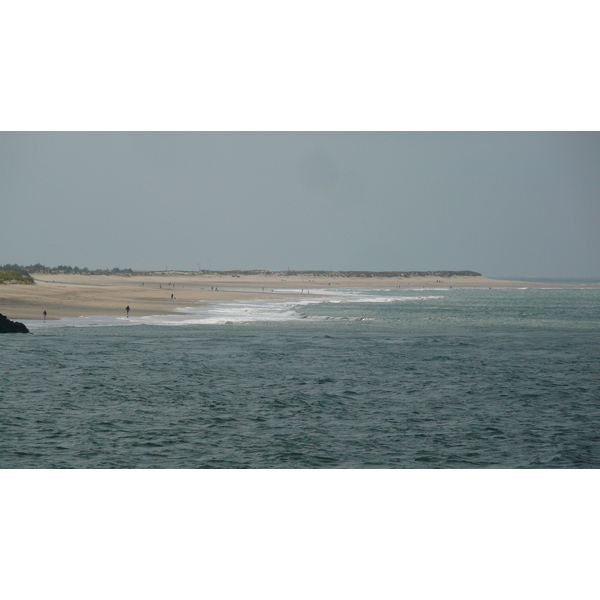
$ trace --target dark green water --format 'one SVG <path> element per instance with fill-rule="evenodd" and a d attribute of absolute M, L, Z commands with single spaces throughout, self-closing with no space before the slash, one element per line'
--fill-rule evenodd
<path fill-rule="evenodd" d="M 0 468 L 599 468 L 600 460 L 600 290 L 452 290 L 348 292 L 324 302 L 268 305 L 253 303 L 200 307 L 182 320 L 83 320 L 32 326 L 32 335 L 1 335 L 2 366 L 0 397 Z"/>

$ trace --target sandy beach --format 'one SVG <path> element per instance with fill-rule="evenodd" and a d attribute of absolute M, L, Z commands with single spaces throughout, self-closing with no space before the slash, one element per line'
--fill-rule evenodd
<path fill-rule="evenodd" d="M 291 298 L 303 294 L 318 294 L 318 290 L 352 288 L 387 288 L 398 287 L 410 289 L 431 287 L 476 288 L 534 288 L 555 287 L 570 288 L 582 286 L 533 282 L 494 280 L 482 276 L 441 278 L 435 277 L 350 277 L 283 275 L 220 275 L 189 272 L 166 272 L 149 275 L 114 275 L 42 274 L 34 275 L 35 285 L 9 284 L 0 285 L 0 312 L 10 319 L 42 319 L 44 309 L 48 319 L 100 315 L 125 315 L 125 307 L 130 306 L 130 316 L 169 314 L 177 308 L 183 308 L 211 301 L 227 301 L 247 299 L 274 299 Z"/>

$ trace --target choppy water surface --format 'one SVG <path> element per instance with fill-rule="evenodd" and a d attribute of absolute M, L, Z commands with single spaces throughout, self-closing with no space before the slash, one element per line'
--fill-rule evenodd
<path fill-rule="evenodd" d="M 600 290 L 449 290 L 388 290 L 329 292 L 325 301 L 303 296 L 294 303 L 269 304 L 258 302 L 205 305 L 174 316 L 131 319 L 97 318 L 31 324 L 32 335 L 1 335 L 2 366 L 0 394 L 0 468 L 319 468 L 521 468 L 600 468 Z"/>

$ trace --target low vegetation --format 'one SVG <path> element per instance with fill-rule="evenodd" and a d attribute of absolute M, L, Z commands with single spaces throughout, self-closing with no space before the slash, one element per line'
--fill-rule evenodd
<path fill-rule="evenodd" d="M 21 269 L 10 269 L 0 268 L 0 284 L 14 284 L 12 283 L 21 284 L 33 284 L 34 282 L 33 278 L 25 271 Z"/>
<path fill-rule="evenodd" d="M 24 283 L 33 283 L 29 273 L 40 274 L 72 274 L 99 275 L 120 275 L 124 276 L 137 275 L 148 275 L 172 274 L 193 276 L 198 275 L 227 276 L 238 277 L 244 275 L 289 276 L 318 277 L 406 278 L 419 277 L 431 277 L 450 278 L 455 276 L 470 277 L 481 276 L 481 273 L 466 270 L 462 271 L 325 271 L 314 270 L 306 271 L 291 270 L 279 271 L 257 270 L 237 270 L 219 271 L 215 270 L 187 271 L 172 270 L 168 271 L 135 271 L 129 268 L 125 269 L 116 268 L 91 270 L 87 268 L 83 268 L 60 265 L 56 267 L 49 267 L 38 264 L 25 266 L 7 264 L 0 268 L 0 282 L 3 273 L 20 273 L 22 277 L 28 278 L 32 281 L 20 281 Z"/>
<path fill-rule="evenodd" d="M 481 273 L 466 270 L 462 271 L 351 271 L 322 271 L 318 270 L 302 271 L 295 270 L 277 271 L 255 270 L 209 271 L 205 270 L 201 273 L 212 275 L 227 275 L 235 277 L 242 275 L 260 275 L 275 276 L 279 277 L 284 276 L 321 277 L 378 278 L 399 278 L 422 277 L 440 277 L 440 278 L 481 276 Z"/>

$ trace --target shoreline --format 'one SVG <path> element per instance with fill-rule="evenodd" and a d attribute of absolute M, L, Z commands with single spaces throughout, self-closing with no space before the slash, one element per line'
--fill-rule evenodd
<path fill-rule="evenodd" d="M 268 300 L 292 299 L 304 294 L 318 297 L 318 290 L 328 290 L 360 288 L 365 289 L 423 289 L 440 287 L 465 288 L 540 288 L 573 289 L 599 289 L 600 284 L 581 285 L 560 283 L 495 280 L 483 276 L 423 277 L 368 277 L 285 275 L 229 275 L 168 273 L 145 275 L 125 275 L 42 274 L 34 276 L 35 285 L 0 284 L 0 312 L 12 320 L 43 320 L 43 310 L 47 311 L 48 320 L 85 316 L 125 316 L 125 306 L 131 306 L 130 316 L 146 316 L 172 314 L 175 310 L 210 302 L 263 299 Z"/>

